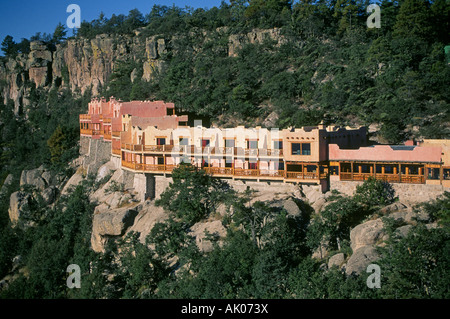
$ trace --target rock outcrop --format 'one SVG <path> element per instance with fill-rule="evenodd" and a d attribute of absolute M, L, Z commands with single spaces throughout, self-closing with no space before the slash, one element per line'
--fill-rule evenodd
<path fill-rule="evenodd" d="M 8 212 L 10 220 L 11 220 L 13 226 L 17 224 L 20 218 L 23 218 L 23 214 L 26 212 L 29 202 L 31 199 L 32 195 L 26 193 L 21 191 L 17 191 L 17 192 L 12 193 L 10 197 L 10 204 Z"/>
<path fill-rule="evenodd" d="M 374 246 L 363 246 L 353 252 L 353 253 L 347 262 L 345 267 L 345 271 L 347 275 L 357 274 L 358 275 L 365 271 L 366 271 L 368 265 L 375 262 L 379 259 L 379 254 Z"/>
<path fill-rule="evenodd" d="M 13 225 L 17 224 L 21 218 L 22 219 L 27 218 L 28 205 L 33 201 L 42 200 L 44 204 L 49 205 L 53 204 L 56 200 L 65 181 L 59 176 L 46 169 L 42 165 L 38 168 L 30 170 L 23 170 L 20 177 L 20 182 L 21 190 L 12 193 L 10 197 L 10 203 L 8 212 L 11 221 Z M 32 186 L 27 191 L 26 186 Z"/>
<path fill-rule="evenodd" d="M 240 50 L 244 44 L 249 43 L 262 43 L 266 40 L 270 40 L 275 41 L 276 45 L 280 45 L 286 42 L 285 37 L 281 33 L 281 29 L 277 28 L 272 29 L 262 30 L 260 29 L 256 29 L 246 34 L 234 34 L 229 36 L 228 52 L 230 57 L 234 57 L 238 55 L 239 48 Z"/>
<path fill-rule="evenodd" d="M 94 251 L 99 252 L 103 251 L 108 237 L 112 237 L 123 236 L 128 228 L 134 223 L 134 220 L 138 213 L 136 206 L 131 208 L 117 208 L 117 209 L 101 211 L 97 210 L 94 214 L 91 239 L 91 246 Z"/>
<path fill-rule="evenodd" d="M 218 239 L 226 237 L 226 230 L 223 225 L 221 220 L 214 220 L 210 221 L 206 221 L 197 223 L 191 227 L 192 234 L 191 235 L 195 237 L 197 246 L 201 252 L 210 252 L 213 248 L 213 243 L 208 239 L 206 235 L 208 234 Z"/>
<path fill-rule="evenodd" d="M 385 237 L 386 233 L 384 229 L 384 225 L 381 219 L 374 219 L 359 225 L 352 229 L 350 233 L 351 247 L 354 252 L 360 248 L 365 246 L 374 245 L 381 243 L 383 239 L 387 239 Z"/>
<path fill-rule="evenodd" d="M 0 64 L 0 81 L 4 83 L 2 94 L 5 105 L 8 99 L 14 100 L 16 115 L 23 108 L 29 105 L 27 97 L 32 85 L 48 90 L 52 88 L 67 87 L 73 92 L 79 91 L 82 95 L 86 90 L 91 89 L 94 96 L 98 95 L 100 91 L 108 82 L 118 61 L 129 59 L 136 62 L 138 66 L 133 73 L 132 80 L 136 80 L 136 74 L 140 74 L 142 79 L 146 81 L 152 80 L 157 72 L 165 72 L 166 66 L 166 54 L 170 52 L 177 54 L 177 41 L 183 39 L 178 35 L 168 38 L 158 35 L 145 38 L 141 36 L 101 34 L 92 39 L 78 38 L 70 38 L 65 42 L 51 47 L 40 41 L 31 41 L 29 54 L 20 54 L 16 57 Z M 209 34 L 203 32 L 187 35 L 196 38 L 198 42 L 206 41 L 218 36 L 228 38 L 228 45 L 224 50 L 228 51 L 229 56 L 236 56 L 240 48 L 247 43 L 261 43 L 267 39 L 274 41 L 278 46 L 287 41 L 279 29 L 254 30 L 246 34 L 229 34 L 228 28 L 219 28 Z M 192 49 L 197 52 L 202 49 L 197 43 Z"/>

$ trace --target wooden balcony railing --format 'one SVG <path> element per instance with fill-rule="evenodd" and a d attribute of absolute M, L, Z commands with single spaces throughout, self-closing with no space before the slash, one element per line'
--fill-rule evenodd
<path fill-rule="evenodd" d="M 291 179 L 308 179 L 315 180 L 319 179 L 319 175 L 315 172 L 286 172 L 286 178 Z"/>
<path fill-rule="evenodd" d="M 151 172 L 171 172 L 174 168 L 178 167 L 176 165 L 172 165 L 166 164 L 167 165 L 161 164 L 148 164 L 134 163 L 122 160 L 122 166 L 136 171 Z"/>
<path fill-rule="evenodd" d="M 401 183 L 405 183 L 420 184 L 424 184 L 425 182 L 425 177 L 422 175 L 401 175 Z"/>
<path fill-rule="evenodd" d="M 236 169 L 235 167 L 234 171 L 234 175 L 237 176 L 259 176 L 259 170 L 257 169 Z"/>
<path fill-rule="evenodd" d="M 120 137 L 120 133 L 122 132 L 119 131 L 113 131 L 112 133 L 112 137 Z"/>
<path fill-rule="evenodd" d="M 257 177 L 267 177 L 295 179 L 305 180 L 318 180 L 318 175 L 314 172 L 286 172 L 283 170 L 271 170 L 265 169 L 261 170 L 257 169 L 246 169 L 223 167 L 204 167 L 203 169 L 209 174 L 214 175 L 244 177 L 242 176 Z M 136 171 L 151 172 L 157 173 L 170 172 L 177 167 L 176 165 L 148 164 L 134 163 L 122 160 L 122 166 Z M 321 178 L 325 178 L 322 175 Z"/>
<path fill-rule="evenodd" d="M 112 137 L 111 133 L 103 133 L 103 138 L 106 140 L 111 140 L 111 135 Z"/>
<path fill-rule="evenodd" d="M 80 114 L 79 117 L 80 120 L 91 120 L 91 115 L 89 114 Z"/>
<path fill-rule="evenodd" d="M 213 175 L 217 174 L 218 175 L 233 175 L 233 168 L 221 167 L 205 167 L 204 170 L 208 173 Z"/>
<path fill-rule="evenodd" d="M 103 118 L 103 124 L 110 124 L 111 122 L 111 118 Z"/>
<path fill-rule="evenodd" d="M 285 175 L 285 171 L 283 170 L 260 170 L 259 175 L 260 173 L 260 176 L 277 177 L 284 177 Z"/>
<path fill-rule="evenodd" d="M 136 164 L 134 163 L 122 160 L 121 165 L 122 163 L 122 167 L 129 168 L 135 170 L 136 166 Z"/>
<path fill-rule="evenodd" d="M 340 172 L 340 179 L 342 180 L 364 181 L 372 177 L 376 178 L 376 179 L 391 183 L 402 183 L 421 184 L 425 183 L 425 177 L 422 175 L 417 175 L 383 174 L 359 173 L 355 173 L 347 172 Z"/>
<path fill-rule="evenodd" d="M 121 150 L 120 149 L 116 149 L 112 148 L 112 154 L 117 155 L 121 155 Z"/>
<path fill-rule="evenodd" d="M 282 150 L 260 149 L 247 149 L 231 147 L 199 147 L 192 145 L 152 145 L 130 144 L 122 143 L 122 149 L 140 152 L 156 152 L 163 153 L 165 152 L 189 154 L 218 155 L 228 156 L 233 155 L 250 157 L 265 156 L 283 157 L 283 153 Z M 120 137 L 120 132 L 112 132 L 112 137 Z"/>
<path fill-rule="evenodd" d="M 80 134 L 85 135 L 92 135 L 93 130 L 91 129 L 80 129 Z"/>
<path fill-rule="evenodd" d="M 211 154 L 220 155 L 234 155 L 235 153 L 235 148 L 233 147 L 212 147 L 211 150 Z"/>
<path fill-rule="evenodd" d="M 282 157 L 283 155 L 283 150 L 281 149 L 259 149 L 259 156 L 275 156 Z"/>

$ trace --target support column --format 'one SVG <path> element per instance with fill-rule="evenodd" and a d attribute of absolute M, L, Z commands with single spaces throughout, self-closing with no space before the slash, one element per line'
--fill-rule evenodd
<path fill-rule="evenodd" d="M 155 197 L 156 184 L 155 177 L 153 174 L 145 174 L 146 182 L 146 188 L 145 199 L 148 199 L 153 200 Z"/>
<path fill-rule="evenodd" d="M 354 167 L 354 163 L 352 160 L 351 165 L 351 180 L 354 180 L 354 173 L 353 175 Z"/>

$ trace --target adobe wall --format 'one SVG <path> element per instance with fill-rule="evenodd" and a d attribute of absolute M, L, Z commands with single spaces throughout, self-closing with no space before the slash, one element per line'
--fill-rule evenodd
<path fill-rule="evenodd" d="M 398 196 L 400 202 L 407 204 L 414 204 L 427 201 L 436 199 L 445 192 L 445 188 L 441 185 L 412 184 L 391 183 L 395 191 L 395 195 Z M 354 194 L 357 185 L 360 185 L 364 182 L 356 181 L 336 181 L 330 180 L 330 191 L 336 190 L 346 195 L 351 196 Z"/>

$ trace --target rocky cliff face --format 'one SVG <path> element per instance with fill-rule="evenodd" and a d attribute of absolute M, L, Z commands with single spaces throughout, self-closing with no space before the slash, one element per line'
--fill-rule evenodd
<path fill-rule="evenodd" d="M 129 75 L 133 81 L 137 74 L 142 74 L 142 79 L 149 82 L 157 71 L 163 72 L 166 65 L 165 56 L 171 49 L 176 54 L 176 41 L 180 39 L 178 35 L 166 40 L 163 36 L 154 36 L 146 38 L 138 36 L 120 35 L 99 35 L 92 39 L 77 38 L 69 40 L 52 48 L 40 41 L 31 42 L 29 55 L 20 54 L 14 59 L 9 59 L 4 63 L 0 63 L 0 93 L 5 104 L 9 98 L 14 101 L 16 115 L 20 108 L 28 105 L 27 95 L 33 85 L 38 88 L 48 89 L 68 86 L 72 92 L 78 91 L 82 94 L 88 89 L 92 89 L 92 94 L 97 97 L 101 87 L 107 83 L 114 69 L 115 64 L 120 60 L 131 59 L 137 62 L 141 69 L 139 73 L 137 69 Z M 266 39 L 275 40 L 279 45 L 285 41 L 279 29 L 257 30 L 241 35 L 233 35 L 226 33 L 229 31 L 220 29 L 217 34 L 228 37 L 228 56 L 235 56 L 244 43 L 251 43 L 262 42 Z M 203 39 L 207 40 L 209 36 L 205 34 Z M 193 48 L 197 51 L 202 48 Z"/>

